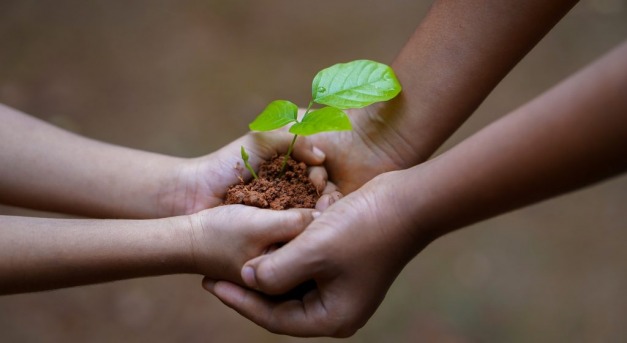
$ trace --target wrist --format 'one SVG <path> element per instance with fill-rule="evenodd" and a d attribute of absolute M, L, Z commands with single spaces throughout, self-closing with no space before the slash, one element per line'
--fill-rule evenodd
<path fill-rule="evenodd" d="M 466 182 L 468 175 L 461 173 L 458 165 L 451 166 L 443 161 L 442 157 L 437 157 L 419 165 L 402 171 L 405 182 L 399 190 L 396 200 L 399 207 L 403 207 L 403 213 L 407 213 L 407 226 L 412 228 L 416 244 L 425 246 L 434 240 L 442 236 L 472 223 L 475 215 L 475 207 L 480 189 L 470 192 L 460 188 L 458 184 Z"/>
<path fill-rule="evenodd" d="M 421 250 L 433 240 L 425 225 L 415 219 L 414 206 L 417 197 L 420 193 L 416 191 L 406 191 L 410 186 L 411 174 L 407 169 L 387 172 L 376 177 L 356 192 L 355 196 L 359 199 L 358 203 L 365 205 L 366 210 L 360 214 L 363 219 L 365 228 L 372 224 L 377 237 L 373 239 L 381 242 L 383 251 L 389 252 L 394 255 L 389 258 L 390 262 L 394 262 L 394 268 L 398 267 L 402 268 L 407 263 Z M 350 194 L 346 200 L 354 195 Z"/>
<path fill-rule="evenodd" d="M 431 144 L 426 144 L 424 137 L 416 134 L 422 130 L 417 129 L 415 124 L 416 118 L 408 113 L 409 109 L 405 104 L 405 95 L 402 91 L 396 98 L 384 103 L 379 103 L 360 109 L 361 114 L 357 120 L 356 130 L 362 139 L 371 142 L 387 156 L 399 168 L 395 170 L 408 168 L 427 160 L 437 147 L 432 147 Z"/>
<path fill-rule="evenodd" d="M 430 203 L 434 192 L 427 183 L 422 182 L 424 175 L 423 164 L 409 169 L 404 169 L 383 174 L 372 180 L 380 185 L 376 188 L 383 194 L 375 201 L 385 205 L 378 208 L 377 217 L 382 218 L 381 226 L 390 228 L 389 233 L 392 237 L 392 244 L 397 247 L 405 263 L 409 262 L 412 258 L 434 240 L 447 232 L 431 218 L 438 215 L 438 208 Z"/>
<path fill-rule="evenodd" d="M 173 273 L 186 273 L 196 274 L 198 271 L 196 260 L 196 245 L 195 238 L 198 234 L 198 227 L 200 223 L 198 219 L 197 215 L 186 215 L 159 219 L 155 219 L 160 223 L 164 233 L 164 258 L 168 259 L 173 268 Z"/>
<path fill-rule="evenodd" d="M 435 120 L 433 113 L 438 113 L 439 109 L 435 106 L 428 105 L 431 100 L 423 99 L 418 105 L 414 99 L 411 109 L 406 94 L 402 92 L 397 97 L 387 102 L 374 104 L 361 109 L 353 110 L 354 130 L 361 140 L 376 154 L 383 157 L 378 159 L 385 161 L 389 161 L 391 165 L 387 170 L 399 170 L 412 167 L 426 161 L 454 131 L 462 120 L 452 122 L 447 128 L 444 122 Z"/>
<path fill-rule="evenodd" d="M 189 183 L 198 178 L 198 159 L 185 159 L 181 158 L 171 163 L 162 164 L 158 173 L 159 175 L 154 181 L 152 185 L 152 195 L 156 202 L 154 217 L 160 218 L 178 216 L 183 216 L 198 212 L 194 210 L 197 190 L 196 185 Z"/>
<path fill-rule="evenodd" d="M 119 244 L 120 248 L 119 257 L 127 256 L 126 260 L 129 264 L 134 264 L 136 269 L 145 271 L 136 274 L 141 277 L 144 272 L 146 276 L 155 275 L 181 274 L 193 272 L 193 260 L 189 246 L 189 232 L 190 220 L 185 216 L 144 220 L 113 220 L 112 223 L 119 222 L 129 226 L 125 229 L 130 232 L 124 235 L 123 231 L 119 231 Z"/>

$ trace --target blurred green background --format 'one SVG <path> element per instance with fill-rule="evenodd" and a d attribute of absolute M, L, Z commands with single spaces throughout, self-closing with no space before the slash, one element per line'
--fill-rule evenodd
<path fill-rule="evenodd" d="M 307 104 L 312 77 L 321 67 L 362 57 L 390 63 L 425 14 L 430 1 L 325 0 L 321 1 L 59 1 L 0 0 L 0 101 L 82 135 L 125 146 L 180 156 L 197 156 L 213 151 L 247 131 L 247 124 L 271 100 L 282 98 Z M 624 342 L 627 338 L 627 210 L 627 177 L 620 178 L 484 222 L 437 240 L 405 269 L 372 319 L 349 342 Z M 200 288 L 201 276 L 171 276 L 132 280 L 35 294 L 0 297 L 0 342 L 301 342 L 297 339 L 270 334 L 231 311 Z M 521 62 L 443 149 L 449 147 L 502 115 L 528 101 L 627 38 L 627 2 L 623 0 L 585 0 L 579 5 Z M 3 206 L 0 214 L 48 215 Z M 328 342 L 332 339 L 311 339 L 306 342 Z"/>

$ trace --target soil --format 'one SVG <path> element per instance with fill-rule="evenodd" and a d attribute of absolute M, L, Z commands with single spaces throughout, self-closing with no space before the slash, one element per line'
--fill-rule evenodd
<path fill-rule="evenodd" d="M 262 164 L 257 172 L 259 179 L 253 179 L 247 183 L 243 181 L 236 185 L 231 186 L 227 191 L 225 204 L 243 204 L 263 208 L 267 208 L 275 210 L 283 210 L 291 208 L 314 208 L 320 196 L 307 174 L 307 164 L 289 158 L 283 176 L 280 171 L 284 156 L 276 156 L 269 161 Z"/>

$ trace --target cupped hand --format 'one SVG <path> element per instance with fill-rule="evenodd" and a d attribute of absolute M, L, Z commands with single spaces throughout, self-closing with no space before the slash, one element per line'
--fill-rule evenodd
<path fill-rule="evenodd" d="M 416 153 L 394 128 L 388 123 L 389 119 L 384 120 L 379 113 L 380 107 L 384 105 L 373 105 L 360 109 L 347 110 L 354 130 L 347 131 L 322 133 L 310 136 L 310 141 L 326 155 L 324 164 L 329 176 L 340 192 L 347 194 L 357 189 L 370 180 L 381 173 L 407 168 L 421 161 L 416 158 Z"/>
<path fill-rule="evenodd" d="M 351 335 L 364 325 L 380 304 L 393 281 L 408 261 L 430 241 L 416 232 L 421 232 L 402 213 L 406 210 L 390 191 L 402 186 L 402 172 L 390 172 L 377 177 L 363 187 L 335 203 L 327 209 L 302 233 L 289 243 L 271 254 L 261 256 L 247 263 L 242 270 L 242 277 L 251 290 L 228 282 L 205 279 L 203 285 L 223 302 L 254 322 L 272 332 L 297 336 L 323 336 L 346 337 Z M 305 294 L 301 299 L 281 300 L 267 296 L 282 294 L 305 282 L 315 280 L 316 288 Z"/>
<path fill-rule="evenodd" d="M 159 193 L 158 202 L 159 213 L 164 216 L 191 214 L 205 209 L 214 207 L 222 203 L 228 187 L 239 182 L 240 178 L 248 179 L 252 176 L 244 167 L 240 151 L 242 145 L 250 156 L 249 161 L 254 170 L 258 168 L 261 163 L 270 159 L 278 154 L 285 154 L 294 136 L 285 132 L 275 132 L 251 132 L 243 136 L 211 154 L 202 157 L 186 160 L 175 168 L 170 178 L 164 182 Z M 321 166 L 326 156 L 319 149 L 315 148 L 307 137 L 298 137 L 292 154 L 293 158 L 310 166 L 310 178 L 321 193 L 332 193 L 335 189 L 334 185 L 327 182 L 327 171 Z"/>

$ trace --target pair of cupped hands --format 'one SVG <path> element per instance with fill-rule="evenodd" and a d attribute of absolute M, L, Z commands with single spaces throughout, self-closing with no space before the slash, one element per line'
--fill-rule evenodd
<path fill-rule="evenodd" d="M 402 162 L 394 159 L 394 152 L 372 144 L 368 133 L 357 128 L 352 131 L 328 133 L 298 138 L 292 156 L 310 166 L 309 175 L 314 184 L 323 193 L 315 209 L 266 210 L 240 205 L 219 206 L 229 185 L 237 183 L 239 176 L 250 177 L 244 169 L 234 167 L 242 164 L 239 154 L 240 146 L 247 148 L 253 168 L 277 154 L 285 153 L 293 136 L 285 132 L 249 133 L 210 155 L 190 160 L 179 174 L 175 190 L 163 192 L 162 203 L 178 205 L 164 210 L 164 214 L 191 213 L 192 244 L 219 237 L 219 246 L 212 250 L 194 249 L 195 272 L 206 275 L 202 286 L 225 304 L 257 324 L 272 332 L 297 336 L 325 336 L 348 337 L 362 327 L 380 304 L 394 279 L 415 253 L 417 245 L 427 245 L 416 241 L 414 235 L 401 231 L 409 224 L 403 222 L 402 207 L 388 189 L 402 181 L 401 168 Z M 315 284 L 298 297 L 280 297 L 304 283 Z M 203 261 L 215 261 L 209 266 L 203 266 Z"/>

